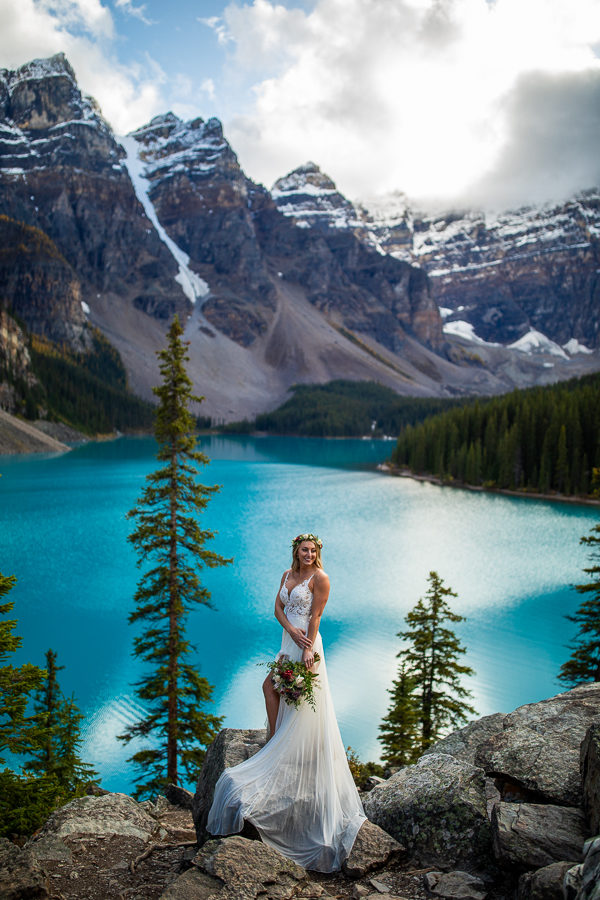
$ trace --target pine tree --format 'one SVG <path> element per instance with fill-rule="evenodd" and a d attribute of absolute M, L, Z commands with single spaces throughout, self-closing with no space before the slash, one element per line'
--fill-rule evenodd
<path fill-rule="evenodd" d="M 27 663 L 17 667 L 5 662 L 22 645 L 22 639 L 13 634 L 17 620 L 0 620 L 0 763 L 5 762 L 1 754 L 7 750 L 18 754 L 27 748 L 31 723 L 26 714 L 27 705 L 30 695 L 39 685 L 45 673 L 37 666 Z M 5 597 L 15 585 L 16 581 L 15 577 L 0 574 L 0 598 Z M 14 606 L 13 602 L 0 603 L 0 615 L 5 616 L 11 612 Z"/>
<path fill-rule="evenodd" d="M 580 626 L 576 639 L 570 646 L 572 652 L 571 656 L 561 667 L 558 677 L 572 687 L 583 683 L 600 681 L 600 523 L 592 528 L 591 534 L 582 537 L 580 542 L 592 546 L 591 558 L 598 560 L 598 564 L 585 568 L 584 572 L 591 577 L 591 581 L 575 586 L 576 591 L 585 596 L 575 614 L 566 618 Z"/>
<path fill-rule="evenodd" d="M 462 686 L 462 677 L 474 675 L 474 669 L 459 663 L 459 659 L 466 651 L 452 630 L 444 625 L 445 622 L 458 623 L 465 618 L 451 611 L 446 598 L 457 596 L 433 570 L 428 577 L 430 586 L 426 594 L 406 616 L 407 629 L 397 634 L 407 645 L 397 654 L 414 681 L 414 689 L 419 699 L 419 714 L 421 722 L 421 752 L 435 742 L 449 726 L 458 726 L 465 723 L 469 715 L 474 715 L 475 711 L 465 700 L 472 694 Z"/>
<path fill-rule="evenodd" d="M 382 757 L 383 761 L 392 766 L 403 766 L 414 762 L 420 754 L 420 748 L 421 744 L 418 725 L 419 721 L 419 707 L 418 700 L 415 694 L 415 680 L 406 669 L 406 665 L 403 663 L 399 666 L 397 678 L 388 692 L 392 698 L 388 712 L 379 726 L 380 735 L 378 739 L 383 746 L 384 750 Z"/>
<path fill-rule="evenodd" d="M 57 666 L 57 653 L 50 648 L 46 654 L 46 667 L 47 675 L 34 698 L 34 711 L 31 718 L 32 726 L 29 734 L 30 752 L 25 767 L 28 773 L 53 779 L 66 797 L 75 793 L 81 787 L 97 780 L 97 773 L 79 758 L 80 734 L 80 723 L 83 718 L 72 696 L 68 701 L 63 695 L 58 682 L 57 674 L 65 666 Z"/>
<path fill-rule="evenodd" d="M 188 358 L 179 321 L 176 316 L 169 330 L 167 347 L 159 353 L 162 384 L 153 389 L 159 400 L 155 429 L 158 445 L 157 459 L 164 465 L 146 477 L 147 484 L 138 503 L 127 515 L 137 521 L 129 540 L 137 550 L 138 565 L 150 565 L 139 583 L 135 596 L 137 608 L 129 617 L 129 622 L 146 621 L 145 631 L 134 639 L 134 654 L 150 665 L 150 670 L 136 686 L 136 694 L 149 711 L 118 738 L 126 742 L 136 738 L 154 739 L 159 745 L 139 750 L 130 759 L 143 770 L 137 781 L 136 798 L 159 791 L 168 783 L 179 783 L 181 766 L 189 780 L 195 777 L 203 759 L 205 747 L 216 734 L 223 720 L 202 710 L 203 705 L 211 700 L 212 686 L 185 660 L 193 648 L 185 636 L 185 621 L 190 609 L 196 604 L 210 605 L 210 594 L 200 581 L 199 572 L 202 567 L 217 567 L 231 562 L 204 547 L 215 533 L 200 528 L 197 519 L 219 486 L 208 487 L 196 482 L 197 464 L 206 465 L 209 459 L 195 449 L 194 418 L 189 410 L 189 404 L 203 399 L 192 394 L 192 383 L 184 368 Z"/>

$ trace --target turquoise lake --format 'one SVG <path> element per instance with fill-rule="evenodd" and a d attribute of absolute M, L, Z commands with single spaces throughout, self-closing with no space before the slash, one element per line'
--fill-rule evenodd
<path fill-rule="evenodd" d="M 380 474 L 374 466 L 389 455 L 393 443 L 376 441 L 207 436 L 199 442 L 212 461 L 199 475 L 203 483 L 223 485 L 208 505 L 202 525 L 219 533 L 210 546 L 235 563 L 204 575 L 215 609 L 198 608 L 189 615 L 188 636 L 197 648 L 194 662 L 215 687 L 212 711 L 223 716 L 228 727 L 264 727 L 261 685 L 265 672 L 255 664 L 271 659 L 279 648 L 280 628 L 272 613 L 281 573 L 290 563 L 289 541 L 298 531 L 313 531 L 324 539 L 324 563 L 333 587 L 321 626 L 333 695 L 343 739 L 364 759 L 379 759 L 378 725 L 387 708 L 404 615 L 427 589 L 427 574 L 434 569 L 458 595 L 452 607 L 467 618 L 457 628 L 476 676 L 468 680 L 478 714 L 483 715 L 542 699 L 563 689 L 556 677 L 575 627 L 564 618 L 581 600 L 570 585 L 581 581 L 589 553 L 578 541 L 600 518 L 597 508 L 460 491 Z M 125 761 L 135 749 L 114 739 L 141 709 L 132 689 L 142 670 L 131 654 L 134 627 L 126 623 L 140 574 L 127 538 L 134 524 L 124 517 L 140 495 L 146 474 L 156 468 L 152 439 L 125 439 L 84 445 L 63 456 L 0 457 L 0 571 L 19 578 L 11 596 L 23 645 L 16 659 L 41 664 L 47 648 L 57 650 L 62 691 L 74 695 L 85 717 L 82 756 L 100 772 L 104 788 L 129 791 L 136 771 Z"/>

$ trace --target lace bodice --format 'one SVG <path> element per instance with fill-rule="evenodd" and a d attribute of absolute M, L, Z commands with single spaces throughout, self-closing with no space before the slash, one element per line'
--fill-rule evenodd
<path fill-rule="evenodd" d="M 288 619 L 290 615 L 300 616 L 307 619 L 310 618 L 313 595 L 310 586 L 310 582 L 314 576 L 314 573 L 302 582 L 294 586 L 290 592 L 287 587 L 288 571 L 280 591 L 280 596 L 281 600 L 284 605 L 284 612 Z"/>

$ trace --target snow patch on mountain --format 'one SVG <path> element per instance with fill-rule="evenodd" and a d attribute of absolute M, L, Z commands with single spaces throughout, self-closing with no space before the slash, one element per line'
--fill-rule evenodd
<path fill-rule="evenodd" d="M 456 320 L 444 323 L 442 331 L 446 334 L 452 335 L 466 339 L 474 343 L 497 347 L 502 345 L 497 343 L 486 341 L 477 335 L 472 324 L 463 320 Z M 449 314 L 454 311 L 448 310 Z"/>
<path fill-rule="evenodd" d="M 188 298 L 193 303 L 207 295 L 209 288 L 205 281 L 189 267 L 190 258 L 169 236 L 159 221 L 155 209 L 149 196 L 150 182 L 145 175 L 145 163 L 139 156 L 140 146 L 134 137 L 126 136 L 119 139 L 126 153 L 125 163 L 137 196 L 143 206 L 147 216 L 154 226 L 160 238 L 172 254 L 179 267 L 179 271 L 175 278 Z"/>
<path fill-rule="evenodd" d="M 516 341 L 508 345 L 510 349 L 514 349 L 528 354 L 535 353 L 548 353 L 560 357 L 564 359 L 568 359 L 568 355 L 562 348 L 539 331 L 533 329 Z"/>
<path fill-rule="evenodd" d="M 587 347 L 576 339 L 572 337 L 567 343 L 563 345 L 563 349 L 571 356 L 578 354 L 592 354 L 594 351 Z"/>
<path fill-rule="evenodd" d="M 334 228 L 354 231 L 358 229 L 364 231 L 364 226 L 354 205 L 338 191 L 335 183 L 312 162 L 308 162 L 276 181 L 271 190 L 271 196 L 281 213 L 294 219 L 298 227 Z M 366 231 L 363 238 L 370 240 Z"/>

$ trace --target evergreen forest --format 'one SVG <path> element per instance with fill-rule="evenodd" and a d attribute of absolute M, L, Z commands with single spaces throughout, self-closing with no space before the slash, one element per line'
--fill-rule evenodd
<path fill-rule="evenodd" d="M 320 437 L 356 437 L 372 434 L 379 437 L 383 434 L 397 435 L 404 426 L 416 424 L 425 418 L 455 406 L 458 401 L 439 398 L 420 398 L 400 396 L 392 389 L 375 382 L 359 382 L 347 380 L 334 380 L 324 384 L 294 385 L 292 397 L 274 411 L 258 415 L 255 420 L 233 423 L 222 430 L 237 432 L 262 431 L 270 433 Z"/>
<path fill-rule="evenodd" d="M 413 473 L 439 477 L 446 482 L 456 482 L 491 488 L 585 496 L 597 492 L 600 462 L 600 374 L 596 374 L 553 385 L 523 390 L 483 401 L 477 400 L 434 416 L 416 425 L 407 425 L 400 434 L 391 460 L 395 466 L 409 469 Z"/>

